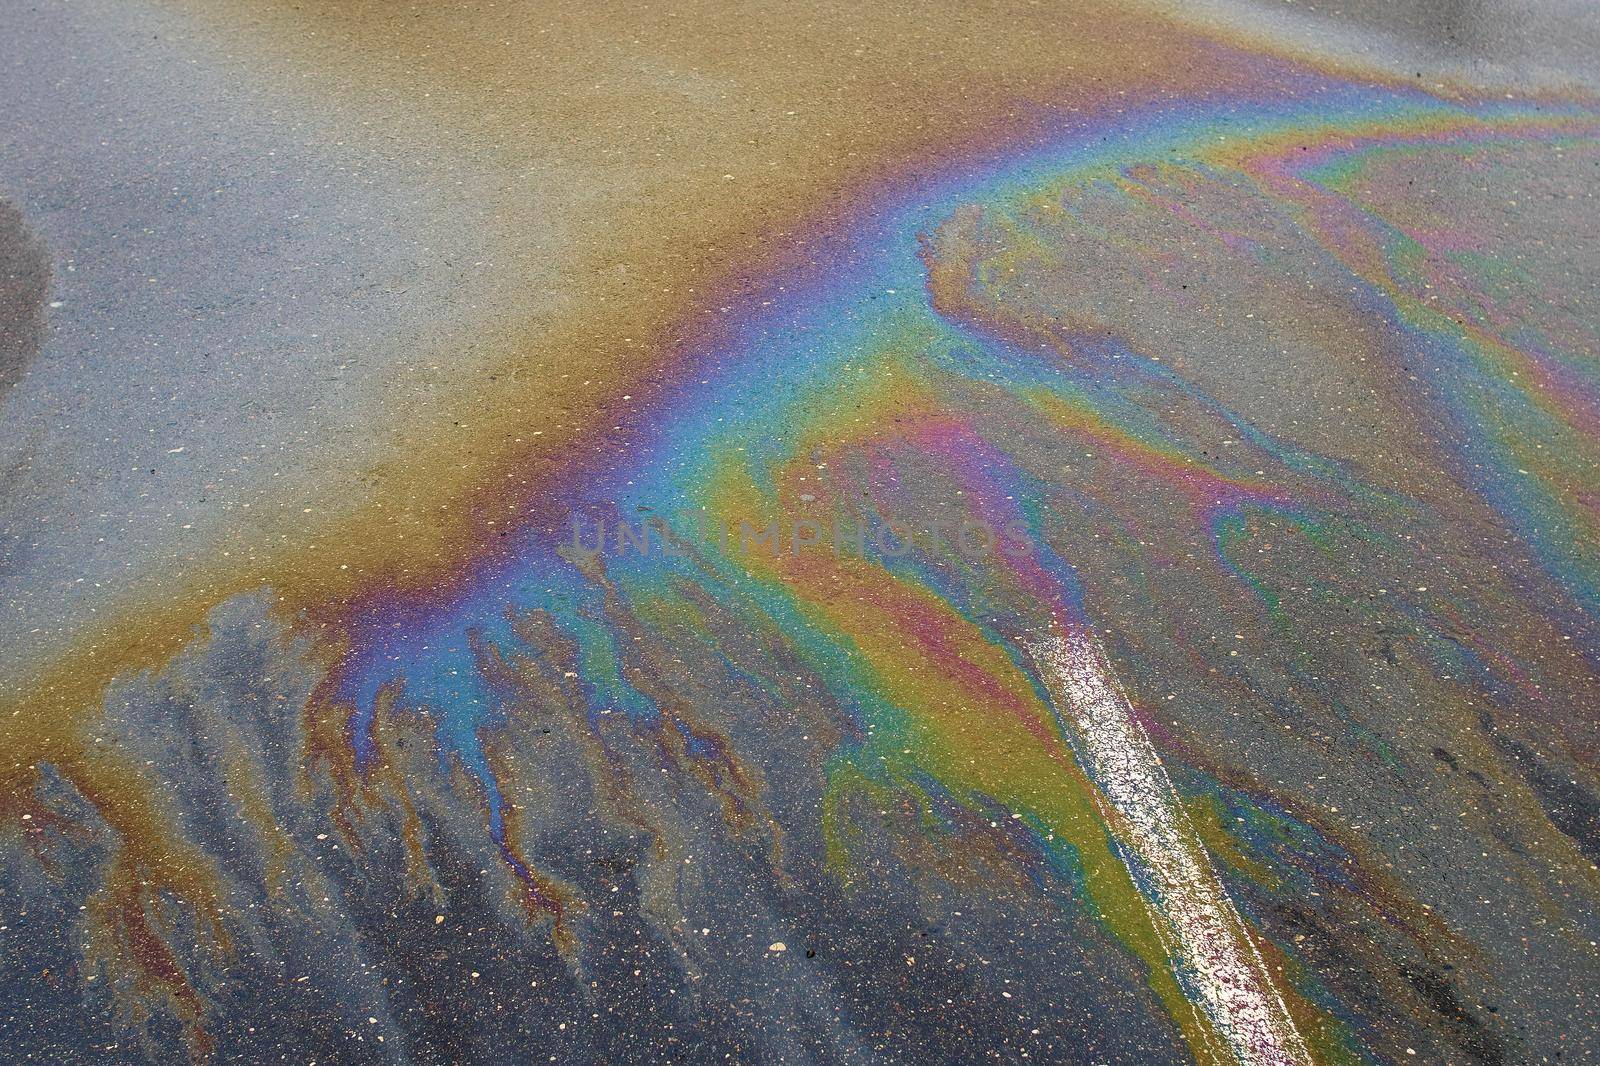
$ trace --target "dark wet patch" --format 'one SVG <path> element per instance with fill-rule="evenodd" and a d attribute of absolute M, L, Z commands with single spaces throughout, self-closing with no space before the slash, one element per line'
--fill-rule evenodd
<path fill-rule="evenodd" d="M 43 335 L 45 301 L 50 277 L 50 263 L 44 247 L 27 227 L 20 212 L 8 202 L 0 201 L 0 396 L 18 382 L 39 351 Z"/>
<path fill-rule="evenodd" d="M 1445 977 L 1432 971 L 1404 969 L 1402 974 L 1438 1017 L 1445 1022 L 1444 1030 L 1454 1036 L 1454 1044 L 1474 1062 L 1496 1064 L 1506 1062 L 1506 1052 L 1499 1038 L 1467 1011 Z"/>
<path fill-rule="evenodd" d="M 1570 839 L 1591 860 L 1600 862 L 1600 802 L 1572 776 L 1565 776 L 1544 761 L 1528 746 L 1517 741 L 1497 736 L 1493 740 L 1513 759 L 1513 764 L 1523 771 L 1525 778 L 1553 826 Z"/>

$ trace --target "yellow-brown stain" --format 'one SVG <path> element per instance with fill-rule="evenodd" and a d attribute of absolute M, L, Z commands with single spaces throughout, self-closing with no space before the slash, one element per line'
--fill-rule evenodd
<path fill-rule="evenodd" d="M 135 915 L 164 890 L 204 911 L 219 903 L 215 872 L 184 849 L 143 770 L 95 748 L 89 729 L 114 678 L 159 669 L 202 632 L 208 610 L 233 595 L 265 586 L 276 591 L 282 613 L 302 626 L 327 625 L 326 647 L 338 644 L 344 605 L 377 589 L 420 595 L 444 582 L 498 527 L 526 520 L 539 486 L 571 461 L 574 445 L 597 448 L 594 427 L 623 426 L 706 340 L 716 336 L 744 286 L 827 256 L 829 228 L 847 227 L 881 184 L 961 158 L 986 159 L 1074 112 L 1104 112 L 1158 95 L 1188 96 L 1225 81 L 1246 57 L 1146 11 L 1112 4 L 686 4 L 666 10 L 627 4 L 395 4 L 389 2 L 176 4 L 217 51 L 242 57 L 248 75 L 280 83 L 348 129 L 356 151 L 418 153 L 480 176 L 474 187 L 495 188 L 496 231 L 481 236 L 507 278 L 527 277 L 527 305 L 487 309 L 471 353 L 418 353 L 454 370 L 426 406 L 390 389 L 371 435 L 385 444 L 360 499 L 321 499 L 313 483 L 285 487 L 279 516 L 228 529 L 186 572 L 149 573 L 100 609 L 101 625 L 6 665 L 14 684 L 0 703 L 0 793 L 27 807 L 39 763 L 53 763 L 101 812 L 122 842 L 105 904 Z M 150 957 L 145 970 L 191 1021 L 203 1012 L 171 961 Z M 730 767 L 721 795 L 737 804 L 745 787 Z M 331 746 L 343 739 L 335 722 L 321 722 L 315 738 Z"/>

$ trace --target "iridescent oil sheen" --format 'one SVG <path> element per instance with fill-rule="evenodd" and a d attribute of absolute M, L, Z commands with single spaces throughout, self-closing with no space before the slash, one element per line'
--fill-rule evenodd
<path fill-rule="evenodd" d="M 1537 857 L 1514 876 L 1579 958 L 1595 939 L 1594 717 L 1600 600 L 1600 411 L 1594 275 L 1565 269 L 1594 236 L 1593 173 L 1600 160 L 1600 117 L 1584 102 L 1430 95 L 1300 70 L 1271 82 L 1059 118 L 1045 135 L 893 177 L 860 197 L 820 263 L 786 267 L 733 295 L 625 420 L 518 497 L 519 512 L 449 546 L 447 576 L 431 587 L 369 587 L 281 622 L 305 670 L 299 792 L 257 806 L 264 881 L 296 894 L 286 803 L 327 810 L 328 834 L 360 853 L 375 835 L 399 840 L 409 898 L 444 898 L 438 850 L 476 848 L 506 922 L 548 932 L 548 949 L 581 978 L 609 904 L 539 850 L 549 803 L 534 746 L 555 735 L 592 785 L 591 811 L 652 841 L 637 878 L 640 912 L 691 976 L 701 964 L 684 904 L 695 837 L 679 807 L 700 803 L 785 886 L 826 881 L 870 898 L 869 853 L 967 885 L 993 862 L 1047 907 L 1084 918 L 1159 1029 L 1201 1062 L 1367 1061 L 1417 1046 L 1434 1061 L 1519 1057 L 1518 1036 L 1470 998 L 1507 980 L 1497 960 L 1392 866 L 1397 828 L 1422 815 L 1434 777 L 1474 775 L 1495 801 L 1466 807 L 1464 836 Z M 127 868 L 102 890 L 100 955 L 129 1000 L 174 1017 L 203 1051 L 208 1010 Z M 224 954 L 229 920 L 202 857 L 150 878 L 215 922 Z M 1373 784 L 1374 809 L 1340 812 L 1318 789 L 1339 795 Z M 264 756 L 237 748 L 232 766 L 245 795 Z"/>
<path fill-rule="evenodd" d="M 1491 704 L 1498 667 L 1480 660 L 1477 677 L 1444 677 L 1456 626 L 1444 594 L 1406 585 L 1407 541 L 1456 517 L 1496 528 L 1528 554 L 1513 580 L 1543 588 L 1532 610 L 1594 651 L 1587 621 L 1596 606 L 1592 320 L 1533 308 L 1497 279 L 1483 220 L 1449 219 L 1450 205 L 1415 207 L 1396 186 L 1448 172 L 1534 165 L 1541 156 L 1598 159 L 1593 114 L 1551 105 L 1446 104 L 1421 96 L 1311 83 L 1295 98 L 1156 107 L 1076 129 L 1008 164 L 916 184 L 860 221 L 861 237 L 829 272 L 748 313 L 704 360 L 704 378 L 675 388 L 614 462 L 537 501 L 541 519 L 425 606 L 376 599 L 349 614 L 350 648 L 330 680 L 327 698 L 348 709 L 356 775 L 381 754 L 374 717 L 383 693 L 424 713 L 483 791 L 486 827 L 513 864 L 503 796 L 484 740 L 526 695 L 489 664 L 542 653 L 518 626 L 528 614 L 569 641 L 590 720 L 613 713 L 669 738 L 675 759 L 704 763 L 709 779 L 738 793 L 742 775 L 725 739 L 696 730 L 691 707 L 637 660 L 719 647 L 722 627 L 766 631 L 845 708 L 852 731 L 828 756 L 830 790 L 881 787 L 1020 819 L 1043 861 L 1081 887 L 1084 901 L 1133 956 L 1200 1058 L 1304 1062 L 1309 1052 L 1284 1003 L 1324 1042 L 1351 1038 L 1313 978 L 1269 977 L 1249 926 L 1238 926 L 1247 1007 L 1208 1002 L 1208 975 L 1183 949 L 1177 897 L 1192 891 L 1232 908 L 1214 873 L 1177 887 L 1150 872 L 1132 809 L 1180 802 L 1168 783 L 1111 781 L 1119 752 L 1088 756 L 1072 693 L 1053 673 L 1118 613 L 1098 603 L 1142 572 L 1164 569 L 1236 603 L 1242 629 L 1271 629 L 1285 652 L 1316 658 L 1294 594 L 1349 598 L 1404 627 L 1419 656 L 1438 656 L 1439 683 L 1475 686 Z M 1413 473 L 1365 467 L 1362 455 L 1323 454 L 1227 405 L 1182 356 L 1124 327 L 1157 288 L 1188 315 L 1216 321 L 1212 359 L 1255 344 L 1251 295 L 1207 290 L 1207 279 L 1242 262 L 1292 288 L 1304 271 L 1340 284 L 1338 312 L 1370 320 L 1383 339 L 1290 322 L 1314 352 L 1339 365 L 1365 344 L 1374 358 L 1416 362 L 1390 401 L 1439 433 L 1396 462 Z M 921 529 L 941 510 L 1013 532 L 976 560 L 926 550 L 862 559 L 835 527 Z M 695 531 L 677 553 L 618 542 L 596 555 L 561 517 L 682 537 L 685 512 Z M 1051 299 L 1109 256 L 1139 284 L 1119 288 L 1092 276 L 1070 302 Z M 1117 692 L 1115 658 L 1092 652 L 1098 684 Z M 1302 557 L 1287 567 L 1262 558 L 1269 537 Z M 1234 674 L 1221 647 L 1200 646 L 1194 660 Z M 810 519 L 827 535 L 797 546 L 788 531 Z M 1267 1016 L 1257 1031 L 1231 1032 L 1241 1008 Z M 1314 680 L 1289 703 L 1301 715 L 1320 702 Z M 771 544 L 735 534 L 780 521 Z M 836 828 L 834 862 L 849 865 L 847 834 Z M 1369 554 L 1396 568 L 1394 581 L 1376 580 Z M 1452 513 L 1425 497 L 1450 492 Z M 715 625 L 696 602 L 717 604 Z"/>

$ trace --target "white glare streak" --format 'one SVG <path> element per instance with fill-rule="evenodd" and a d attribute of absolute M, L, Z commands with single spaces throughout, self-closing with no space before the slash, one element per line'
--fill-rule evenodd
<path fill-rule="evenodd" d="M 1105 652 L 1092 633 L 1076 631 L 1029 648 L 1044 673 L 1044 681 L 1067 723 L 1076 755 L 1099 790 L 1102 811 L 1118 843 L 1120 853 L 1143 893 L 1179 980 L 1240 1063 L 1276 1066 L 1309 1063 L 1311 1059 L 1244 923 L 1227 894 L 1198 835 L 1181 808 L 1178 797 L 1150 739 L 1110 671 Z"/>

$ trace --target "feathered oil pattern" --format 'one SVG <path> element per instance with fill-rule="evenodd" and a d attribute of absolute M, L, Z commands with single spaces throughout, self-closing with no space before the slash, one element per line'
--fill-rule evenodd
<path fill-rule="evenodd" d="M 433 1058 L 465 1047 L 440 1037 L 464 1013 L 494 1046 L 579 1055 L 575 1043 L 683 1028 L 686 1049 L 783 1058 L 890 1059 L 915 1052 L 1263 1063 L 1516 1060 L 1554 1039 L 1508 1022 L 1496 999 L 1533 994 L 1488 918 L 1440 905 L 1429 883 L 1398 872 L 1413 830 L 1507 857 L 1505 890 L 1536 912 L 1554 972 L 1594 971 L 1599 813 L 1595 771 L 1600 403 L 1593 273 L 1564 270 L 1593 237 L 1598 114 L 1582 102 L 1442 98 L 1284 67 L 1266 84 L 1048 119 L 1037 142 L 993 144 L 865 191 L 817 260 L 714 297 L 716 321 L 591 448 L 533 484 L 507 473 L 523 515 L 453 546 L 448 577 L 427 592 L 383 587 L 287 620 L 240 595 L 170 664 L 113 685 L 89 755 L 35 758 L 7 778 L 12 874 L 74 933 L 74 988 L 154 1047 L 258 1047 L 232 1022 L 246 989 L 307 984 L 328 1033 L 365 1033 L 360 1056 Z M 79 763 L 100 750 L 131 769 L 109 793 Z M 652 983 L 650 1017 L 619 1021 L 616 994 Z M 428 986 L 453 988 L 467 1006 L 429 1007 Z M 1325 796 L 1346 792 L 1374 800 L 1352 814 Z"/>

